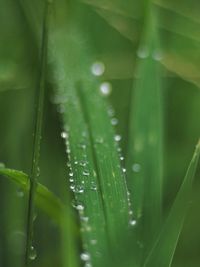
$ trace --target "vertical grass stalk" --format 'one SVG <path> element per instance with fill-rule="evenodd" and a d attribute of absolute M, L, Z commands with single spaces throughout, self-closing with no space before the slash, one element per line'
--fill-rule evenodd
<path fill-rule="evenodd" d="M 34 135 L 33 155 L 32 158 L 32 166 L 30 178 L 30 185 L 28 205 L 27 226 L 26 252 L 25 257 L 25 266 L 29 266 L 31 255 L 34 249 L 32 245 L 33 239 L 34 212 L 35 204 L 35 199 L 37 184 L 37 178 L 39 175 L 39 166 L 40 148 L 40 144 L 42 128 L 43 113 L 44 105 L 45 88 L 46 66 L 47 51 L 48 27 L 49 2 L 46 3 L 44 14 L 43 27 L 42 33 L 41 54 L 40 67 L 39 74 L 38 97 L 37 101 L 36 117 Z"/>

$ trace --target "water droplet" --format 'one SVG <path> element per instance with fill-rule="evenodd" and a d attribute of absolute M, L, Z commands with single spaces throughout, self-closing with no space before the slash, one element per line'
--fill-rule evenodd
<path fill-rule="evenodd" d="M 103 74 L 105 70 L 105 66 L 103 62 L 94 62 L 91 67 L 91 71 L 93 75 L 98 76 L 104 75 Z"/>
<path fill-rule="evenodd" d="M 116 118 L 112 118 L 111 120 L 111 124 L 114 126 L 118 124 L 118 119 Z"/>
<path fill-rule="evenodd" d="M 16 193 L 17 197 L 21 198 L 24 197 L 24 191 L 20 188 L 18 189 L 17 189 Z"/>
<path fill-rule="evenodd" d="M 161 61 L 163 58 L 163 54 L 161 50 L 158 49 L 156 50 L 152 53 L 152 58 L 157 61 Z"/>
<path fill-rule="evenodd" d="M 95 182 L 92 182 L 90 188 L 92 190 L 96 191 L 97 190 L 97 186 Z"/>
<path fill-rule="evenodd" d="M 80 219 L 84 222 L 88 222 L 89 218 L 84 216 L 81 216 Z"/>
<path fill-rule="evenodd" d="M 32 246 L 31 245 L 30 252 L 29 256 L 30 260 L 35 260 L 37 256 L 37 253 L 34 247 Z"/>
<path fill-rule="evenodd" d="M 121 136 L 119 135 L 115 135 L 114 139 L 117 143 L 118 142 L 121 140 Z"/>
<path fill-rule="evenodd" d="M 92 267 L 91 263 L 87 262 L 88 263 L 85 263 L 84 267 Z"/>
<path fill-rule="evenodd" d="M 123 161 L 124 159 L 124 157 L 122 156 L 120 156 L 120 160 Z"/>
<path fill-rule="evenodd" d="M 104 141 L 105 140 L 101 137 L 97 137 L 95 140 L 96 143 L 98 144 L 102 144 Z"/>
<path fill-rule="evenodd" d="M 73 173 L 71 171 L 69 174 L 70 177 L 73 177 Z"/>
<path fill-rule="evenodd" d="M 78 163 L 78 161 L 74 161 L 74 164 L 77 165 Z"/>
<path fill-rule="evenodd" d="M 126 173 L 126 169 L 124 168 L 122 168 L 122 172 L 125 173 Z"/>
<path fill-rule="evenodd" d="M 82 253 L 81 252 L 80 258 L 81 256 L 81 260 L 85 261 L 89 261 L 90 259 L 90 254 L 86 252 Z"/>
<path fill-rule="evenodd" d="M 73 183 L 71 186 L 70 184 L 70 188 L 73 192 L 75 188 L 75 185 Z"/>
<path fill-rule="evenodd" d="M 84 192 L 84 188 L 83 185 L 77 185 L 75 188 L 74 192 L 79 193 L 80 193 L 80 194 Z"/>
<path fill-rule="evenodd" d="M 83 211 L 84 210 L 84 206 L 82 204 L 78 204 L 77 206 L 76 204 L 76 209 L 79 211 Z"/>
<path fill-rule="evenodd" d="M 84 176 L 89 176 L 90 173 L 88 172 L 90 171 L 84 170 L 83 173 Z"/>
<path fill-rule="evenodd" d="M 129 210 L 129 215 L 133 215 L 133 211 L 131 210 Z"/>
<path fill-rule="evenodd" d="M 79 165 L 83 167 L 85 167 L 87 163 L 86 161 L 80 161 Z"/>
<path fill-rule="evenodd" d="M 96 245 L 97 244 L 97 240 L 93 239 L 89 242 L 93 245 Z"/>
<path fill-rule="evenodd" d="M 138 171 L 139 173 L 141 169 L 141 165 L 137 163 L 134 163 L 132 167 L 132 169 L 133 171 L 138 173 Z"/>
<path fill-rule="evenodd" d="M 62 133 L 61 131 L 61 137 L 64 139 L 66 139 L 68 136 L 67 132 L 63 131 Z"/>
<path fill-rule="evenodd" d="M 140 47 L 137 51 L 137 56 L 142 59 L 144 59 L 148 57 L 149 56 L 149 52 L 147 48 L 148 47 Z"/>
<path fill-rule="evenodd" d="M 5 168 L 5 164 L 0 162 L 0 168 Z"/>
<path fill-rule="evenodd" d="M 100 91 L 102 94 L 102 95 L 106 96 L 110 95 L 110 94 L 112 90 L 112 85 L 108 82 L 103 82 L 100 86 Z"/>
<path fill-rule="evenodd" d="M 111 118 L 112 117 L 115 115 L 115 112 L 113 108 L 111 107 L 109 107 L 108 110 L 108 114 Z"/>
<path fill-rule="evenodd" d="M 135 222 L 137 221 L 133 219 L 129 221 L 129 223 L 131 226 L 135 226 L 137 222 Z"/>

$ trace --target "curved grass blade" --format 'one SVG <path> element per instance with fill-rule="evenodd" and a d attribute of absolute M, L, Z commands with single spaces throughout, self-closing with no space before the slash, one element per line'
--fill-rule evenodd
<path fill-rule="evenodd" d="M 38 183 L 37 185 L 35 201 L 38 208 L 39 208 L 45 213 L 57 224 L 61 226 L 62 226 L 63 222 L 65 216 L 69 218 L 71 216 L 67 210 L 66 206 L 62 203 L 62 201 L 44 186 L 42 184 Z M 28 193 L 29 191 L 30 184 L 30 180 L 27 174 L 26 174 L 21 171 L 6 168 L 2 167 L 0 167 L 0 174 L 8 178 L 13 182 L 19 186 L 25 193 Z"/>
<path fill-rule="evenodd" d="M 170 267 L 172 262 L 173 257 L 178 240 L 184 221 L 192 190 L 192 185 L 200 153 L 200 140 L 196 147 L 194 154 L 190 163 L 185 177 L 175 199 L 168 216 L 164 224 L 157 240 L 153 248 L 149 254 L 144 264 L 144 267 L 153 267 L 155 266 Z"/>
<path fill-rule="evenodd" d="M 162 132 L 162 101 L 161 72 L 157 56 L 159 52 L 159 41 L 155 25 L 156 25 L 154 10 L 150 6 L 148 11 L 142 40 L 138 52 L 138 63 L 134 87 L 134 91 L 132 95 L 130 116 L 129 125 L 129 144 L 127 150 L 127 172 L 130 195 L 134 208 L 134 216 L 137 223 L 135 228 L 136 240 L 139 240 L 140 245 L 136 245 L 135 251 L 139 250 L 136 255 L 141 258 L 139 261 L 144 257 L 143 254 L 147 253 L 154 240 L 155 234 L 159 229 L 162 217 Z"/>

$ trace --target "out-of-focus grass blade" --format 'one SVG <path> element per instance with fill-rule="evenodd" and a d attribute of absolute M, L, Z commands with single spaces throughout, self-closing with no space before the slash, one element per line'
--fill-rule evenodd
<path fill-rule="evenodd" d="M 1 35 L 0 48 L 0 91 L 14 89 L 30 88 L 33 84 L 35 73 L 34 74 L 33 64 L 29 64 L 30 62 L 33 63 L 33 59 L 35 51 L 30 39 L 31 37 L 26 26 L 23 22 L 23 17 L 21 16 L 20 9 L 16 1 L 10 0 L 1 0 L 0 19 L 0 31 Z"/>
<path fill-rule="evenodd" d="M 57 197 L 50 191 L 44 186 L 38 182 L 37 186 L 36 197 L 35 201 L 37 206 L 50 217 L 53 221 L 59 225 L 62 224 L 62 221 L 68 212 L 65 206 L 58 197 Z M 29 180 L 28 175 L 20 171 L 9 169 L 2 167 L 0 167 L 0 174 L 8 178 L 13 182 L 17 184 L 25 193 L 28 193 L 29 189 Z"/>
<path fill-rule="evenodd" d="M 199 141 L 189 166 L 185 177 L 172 206 L 168 216 L 165 222 L 157 240 L 154 246 L 146 260 L 143 267 L 151 267 L 158 266 L 167 267 L 171 266 L 173 256 L 183 224 L 190 198 L 192 189 L 192 184 L 197 165 L 199 157 L 200 151 L 200 141 Z"/>
<path fill-rule="evenodd" d="M 158 62 L 160 55 L 158 38 L 156 28 L 155 13 L 150 9 L 146 19 L 143 37 L 138 52 L 138 65 L 136 73 L 136 77 L 134 87 L 134 92 L 132 96 L 129 126 L 129 144 L 127 150 L 127 175 L 131 194 L 130 194 L 134 209 L 134 214 L 136 222 L 136 230 L 138 233 L 138 238 L 142 248 L 141 253 L 146 252 L 153 241 L 156 232 L 160 226 L 162 214 L 162 127 L 162 98 L 161 75 L 160 63 Z"/>
<path fill-rule="evenodd" d="M 158 3 L 160 4 L 155 6 L 160 18 L 158 26 L 163 36 L 165 36 L 167 31 L 168 40 L 163 42 L 163 58 L 161 62 L 166 68 L 182 77 L 182 78 L 200 86 L 200 81 L 198 73 L 199 65 L 199 43 L 200 39 L 199 22 L 188 18 L 187 14 L 178 13 L 171 8 L 166 8 L 164 4 Z M 125 37 L 136 43 L 141 31 L 141 21 L 138 16 L 132 15 L 130 16 L 129 12 L 131 8 L 123 10 L 123 12 L 120 12 L 120 6 L 119 2 L 112 3 L 110 2 L 105 6 L 101 4 L 98 0 L 94 2 L 83 0 L 88 4 L 92 5 L 95 11 L 106 20 L 108 24 L 114 28 Z M 180 47 L 180 43 L 185 45 Z M 178 40 L 174 42 L 174 38 Z M 132 27 L 133 31 L 130 30 Z M 190 70 L 194 70 L 194 72 Z"/>

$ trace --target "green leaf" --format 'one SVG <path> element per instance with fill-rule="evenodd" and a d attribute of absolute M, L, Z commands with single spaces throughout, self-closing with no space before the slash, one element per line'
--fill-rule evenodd
<path fill-rule="evenodd" d="M 134 87 L 134 91 L 132 95 L 131 107 L 129 123 L 129 141 L 127 151 L 127 168 L 128 182 L 131 195 L 131 199 L 134 207 L 134 215 L 136 222 L 136 239 L 143 245 L 136 248 L 140 252 L 143 258 L 153 243 L 155 235 L 160 226 L 162 218 L 162 185 L 163 179 L 162 164 L 163 166 L 162 158 L 163 154 L 162 147 L 162 97 L 161 74 L 161 67 L 159 61 L 160 52 L 159 47 L 159 41 L 155 24 L 156 15 L 151 6 L 147 12 L 143 36 L 138 52 L 138 62 Z M 136 252 L 137 256 L 139 257 L 139 252 Z"/>
<path fill-rule="evenodd" d="M 83 243 L 91 257 L 91 263 L 95 266 L 102 266 L 102 262 L 109 256 L 111 250 L 115 259 L 119 250 L 118 242 L 125 236 L 128 231 L 129 225 L 129 206 L 125 178 L 121 167 L 119 154 L 117 150 L 118 146 L 114 138 L 115 134 L 107 110 L 108 106 L 100 93 L 99 84 L 91 72 L 92 60 L 79 29 L 71 22 L 75 29 L 71 30 L 64 24 L 59 26 L 59 31 L 56 30 L 57 20 L 53 22 L 50 51 L 53 77 L 53 84 L 56 89 L 55 102 L 60 105 L 61 116 L 63 123 L 64 137 L 66 137 L 67 152 L 69 158 L 71 171 L 73 176 L 72 191 L 73 189 L 76 201 L 75 207 L 79 210 L 80 220 L 83 230 L 82 235 Z M 98 240 L 95 248 L 90 244 L 91 240 Z M 88 223 L 84 222 L 84 217 L 88 218 Z M 103 256 L 97 255 L 96 250 Z M 85 230 L 89 227 L 90 231 Z"/>
<path fill-rule="evenodd" d="M 167 267 L 171 266 L 172 261 L 175 250 L 178 240 L 183 224 L 191 195 L 192 189 L 192 185 L 199 157 L 200 151 L 200 142 L 198 142 L 197 146 L 191 161 L 188 168 L 186 175 L 178 192 L 173 204 L 171 208 L 168 216 L 164 224 L 157 240 L 153 248 L 149 254 L 144 264 L 144 267 L 151 267 L 158 266 Z"/>
<path fill-rule="evenodd" d="M 57 196 L 56 196 L 43 185 L 39 183 L 37 184 L 36 195 L 36 199 L 35 199 L 37 207 L 39 208 L 51 218 L 56 224 L 61 225 L 62 225 L 64 219 L 66 215 L 70 216 L 70 215 L 66 207 Z M 11 181 L 18 185 L 25 193 L 29 193 L 29 187 L 30 181 L 27 174 L 26 174 L 21 171 L 14 170 L 6 168 L 4 168 L 1 164 L 0 170 L 0 174 L 6 177 Z"/>
<path fill-rule="evenodd" d="M 184 79 L 193 83 L 198 86 L 200 86 L 199 71 L 199 59 L 200 55 L 199 52 L 200 32 L 199 21 L 195 19 L 192 19 L 192 14 L 190 11 L 190 15 L 187 15 L 187 8 L 184 9 L 186 13 L 181 12 L 176 12 L 177 8 L 173 8 L 173 3 L 167 4 L 162 1 L 157 0 L 154 6 L 159 16 L 159 21 L 157 22 L 157 26 L 162 36 L 162 43 L 163 57 L 161 62 L 168 70 L 177 74 Z M 121 8 L 119 0 L 114 3 L 110 1 L 104 5 L 98 0 L 94 1 L 86 0 L 82 1 L 93 6 L 94 11 L 99 15 L 112 27 L 125 37 L 135 43 L 139 42 L 141 37 L 142 16 L 137 16 L 134 12 L 130 15 L 130 10 L 132 10 L 132 4 L 127 2 L 126 8 Z M 126 76 L 126 72 L 125 74 L 122 76 Z"/>

